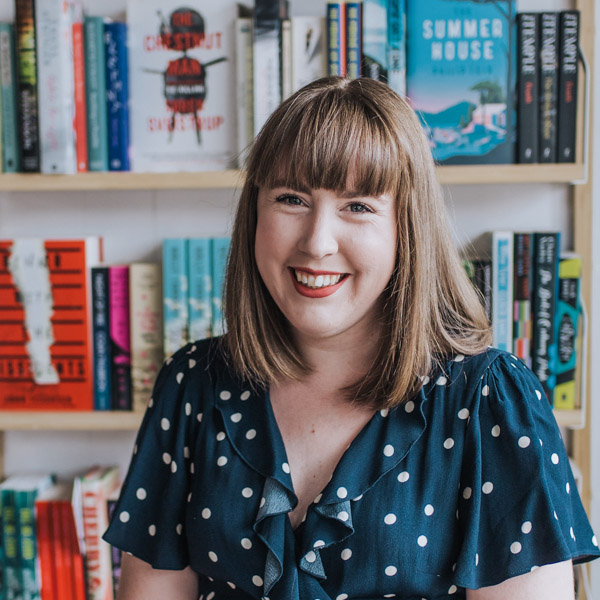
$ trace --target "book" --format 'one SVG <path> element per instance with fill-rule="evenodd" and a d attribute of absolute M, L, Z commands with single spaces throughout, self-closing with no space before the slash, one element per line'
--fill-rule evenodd
<path fill-rule="evenodd" d="M 346 33 L 345 2 L 337 2 L 327 2 L 326 7 L 327 47 L 327 74 L 333 76 L 345 76 L 347 63 L 345 54 L 346 50 Z"/>
<path fill-rule="evenodd" d="M 554 163 L 557 159 L 557 99 L 558 77 L 558 12 L 542 12 L 540 16 L 540 88 L 539 92 L 540 102 L 539 121 L 539 162 L 548 163 Z"/>
<path fill-rule="evenodd" d="M 106 93 L 106 77 L 104 43 L 104 18 L 95 16 L 84 16 L 84 55 L 85 87 L 87 114 L 87 132 L 88 166 L 90 171 L 109 171 Z"/>
<path fill-rule="evenodd" d="M 91 323 L 88 315 L 91 299 L 89 279 L 89 269 L 101 261 L 102 253 L 100 238 L 91 237 L 78 240 L 46 240 L 38 238 L 17 238 L 13 240 L 0 240 L 0 409 L 5 410 L 91 410 L 93 406 L 93 377 Z"/>
<path fill-rule="evenodd" d="M 291 17 L 292 25 L 292 89 L 296 91 L 313 81 L 326 75 L 327 71 L 326 60 L 326 22 L 324 17 L 300 16 Z"/>
<path fill-rule="evenodd" d="M 388 28 L 387 0 L 362 0 L 362 49 L 363 71 L 364 76 L 381 81 L 387 81 L 388 69 L 387 61 L 388 57 L 388 48 L 387 44 Z"/>
<path fill-rule="evenodd" d="M 129 25 L 131 102 L 135 109 L 131 114 L 132 171 L 141 172 L 221 170 L 234 166 L 237 150 L 235 117 L 236 113 L 234 23 L 238 13 L 237 4 L 231 0 L 211 3 L 200 0 L 190 0 L 183 5 L 173 0 L 127 0 L 127 18 Z"/>
<path fill-rule="evenodd" d="M 163 318 L 164 348 L 165 358 L 169 357 L 176 351 L 187 343 L 189 339 L 189 320 L 188 307 L 189 285 L 188 276 L 189 268 L 187 263 L 188 259 L 187 240 L 183 238 L 171 238 L 163 240 Z"/>
<path fill-rule="evenodd" d="M 560 251 L 560 233 L 556 232 L 534 232 L 533 327 L 532 354 L 532 369 L 542 384 L 546 396 L 549 402 L 553 401 L 556 381 L 556 356 L 555 317 L 557 297 L 558 273 L 558 267 Z"/>
<path fill-rule="evenodd" d="M 35 502 L 36 522 L 36 532 L 38 549 L 40 577 L 41 581 L 40 588 L 40 594 L 41 600 L 59 600 L 57 588 L 57 567 L 55 558 L 56 554 L 53 541 L 51 507 L 47 493 L 49 492 L 44 492 L 38 496 Z M 55 486 L 49 489 L 55 489 Z"/>
<path fill-rule="evenodd" d="M 493 301 L 492 310 L 493 346 L 511 353 L 513 346 L 513 278 L 514 244 L 512 231 L 494 231 L 491 236 L 492 244 L 492 293 Z"/>
<path fill-rule="evenodd" d="M 15 600 L 22 597 L 23 590 L 20 572 L 19 545 L 16 498 L 14 490 L 3 484 L 0 484 L 0 503 L 2 514 L 2 549 L 1 556 L 2 562 L 1 566 L 2 578 L 2 595 L 5 600 Z"/>
<path fill-rule="evenodd" d="M 518 81 L 517 118 L 518 123 L 517 136 L 517 154 L 519 163 L 538 163 L 539 121 L 539 82 L 538 13 L 518 13 L 517 18 Z"/>
<path fill-rule="evenodd" d="M 108 499 L 111 494 L 119 485 L 119 475 L 117 467 L 95 467 L 75 479 L 73 495 L 78 497 L 82 508 L 86 559 L 85 564 L 88 595 L 89 600 L 110 600 L 114 599 L 111 560 L 111 549 L 109 544 L 102 539 L 102 535 L 108 526 Z"/>
<path fill-rule="evenodd" d="M 35 0 L 36 18 L 36 41 L 38 56 L 37 64 L 39 89 L 40 170 L 43 174 L 71 174 L 77 172 L 74 120 L 73 29 L 74 25 L 72 6 L 62 0 Z"/>
<path fill-rule="evenodd" d="M 111 409 L 116 410 L 131 410 L 132 406 L 131 371 L 131 356 L 129 278 L 129 265 L 109 265 L 108 272 L 110 350 L 111 364 Z"/>
<path fill-rule="evenodd" d="M 491 324 L 492 319 L 492 308 L 493 304 L 492 291 L 492 269 L 491 260 L 483 259 L 474 261 L 476 286 L 480 292 L 486 315 Z"/>
<path fill-rule="evenodd" d="M 292 40 L 291 19 L 281 19 L 281 38 L 280 42 L 281 62 L 281 97 L 282 101 L 288 98 L 293 93 L 292 84 Z"/>
<path fill-rule="evenodd" d="M 388 85 L 397 93 L 403 97 L 406 93 L 406 0 L 388 0 L 387 7 L 388 24 L 387 25 L 387 53 L 388 75 Z"/>
<path fill-rule="evenodd" d="M 282 20 L 288 18 L 287 9 L 287 3 L 283 0 L 255 0 L 253 24 L 253 63 L 254 81 L 253 85 L 254 97 L 254 128 L 255 136 L 261 130 L 268 117 L 280 105 L 282 98 L 281 61 L 280 43 L 282 27 Z"/>
<path fill-rule="evenodd" d="M 104 31 L 104 41 L 106 72 L 106 99 L 108 143 L 109 171 L 130 171 L 129 142 L 130 138 L 129 121 L 129 75 L 127 41 L 127 26 L 124 22 L 105 22 Z M 139 106 L 143 106 L 145 101 L 139 103 Z"/>
<path fill-rule="evenodd" d="M 225 326 L 222 306 L 222 302 L 225 279 L 225 273 L 231 238 L 223 237 L 218 238 L 211 238 L 211 259 L 212 263 L 211 267 L 212 283 L 212 335 L 217 336 L 222 335 L 225 331 Z"/>
<path fill-rule="evenodd" d="M 189 336 L 191 341 L 210 337 L 212 324 L 212 303 L 211 242 L 209 238 L 193 238 L 188 240 L 189 293 Z"/>
<path fill-rule="evenodd" d="M 579 11 L 562 11 L 559 16 L 559 54 L 558 77 L 557 156 L 557 162 L 575 162 L 576 154 L 576 128 L 577 114 L 579 31 Z"/>
<path fill-rule="evenodd" d="M 130 315 L 132 410 L 137 411 L 142 411 L 146 408 L 148 401 L 151 396 L 154 383 L 159 370 L 163 363 L 162 296 L 161 266 L 157 263 L 132 263 L 130 267 Z"/>
<path fill-rule="evenodd" d="M 83 556 L 78 541 L 76 530 L 72 504 L 66 501 L 60 503 L 59 507 L 60 511 L 60 517 L 61 535 L 60 542 L 64 547 L 65 551 L 67 572 L 65 574 L 70 578 L 71 590 L 70 598 L 74 600 L 86 600 L 86 583 Z"/>
<path fill-rule="evenodd" d="M 6 173 L 18 172 L 20 167 L 17 108 L 16 57 L 14 39 L 14 25 L 0 22 L 0 85 L 1 105 L 2 171 Z"/>
<path fill-rule="evenodd" d="M 71 9 L 73 13 L 73 23 L 72 28 L 73 50 L 74 92 L 75 115 L 74 124 L 76 145 L 77 167 L 77 172 L 88 172 L 87 114 L 85 80 L 85 60 L 84 37 L 83 10 L 81 0 L 71 0 Z"/>
<path fill-rule="evenodd" d="M 254 137 L 253 110 L 253 84 L 252 17 L 237 17 L 235 25 L 236 80 L 237 133 L 237 166 L 242 169 Z"/>
<path fill-rule="evenodd" d="M 50 503 L 51 523 L 50 521 L 52 539 L 54 547 L 54 558 L 56 573 L 56 588 L 57 600 L 64 598 L 74 598 L 74 594 L 71 562 L 67 546 L 63 541 L 63 522 L 64 518 L 63 513 L 62 502 L 57 501 Z"/>
<path fill-rule="evenodd" d="M 111 373 L 110 320 L 109 279 L 109 266 L 99 266 L 91 268 L 92 318 L 93 352 L 94 368 L 94 410 L 110 410 L 112 406 L 111 398 L 112 394 Z"/>
<path fill-rule="evenodd" d="M 577 393 L 577 377 L 578 355 L 581 303 L 580 292 L 582 268 L 582 262 L 581 257 L 574 254 L 563 253 L 560 259 L 558 271 L 558 294 L 555 320 L 556 352 L 556 384 L 554 389 L 553 402 L 554 409 L 565 410 L 572 410 L 580 408 L 580 399 Z"/>
<path fill-rule="evenodd" d="M 502 0 L 492 3 L 469 0 L 407 0 L 407 96 L 420 117 L 429 139 L 435 160 L 442 164 L 514 163 L 515 159 L 515 108 L 513 96 L 516 76 L 514 27 L 516 14 L 514 0 Z"/>
<path fill-rule="evenodd" d="M 532 312 L 533 247 L 532 233 L 514 233 L 514 240 L 513 298 L 513 354 L 522 359 L 524 363 L 531 367 Z"/>
<path fill-rule="evenodd" d="M 17 98 L 19 133 L 20 149 L 20 166 L 23 172 L 40 172 L 40 142 L 38 112 L 38 91 L 35 10 L 35 0 L 15 0 L 15 41 L 17 61 Z"/>
<path fill-rule="evenodd" d="M 111 561 L 113 585 L 113 590 L 115 597 L 117 595 L 121 573 L 122 555 L 122 551 L 115 546 L 111 545 Z M 113 517 L 118 501 L 121 489 L 119 486 L 107 497 L 107 504 L 109 519 L 110 522 Z"/>
<path fill-rule="evenodd" d="M 345 11 L 346 17 L 346 74 L 348 78 L 354 79 L 361 76 L 362 48 L 362 2 L 347 2 Z"/>

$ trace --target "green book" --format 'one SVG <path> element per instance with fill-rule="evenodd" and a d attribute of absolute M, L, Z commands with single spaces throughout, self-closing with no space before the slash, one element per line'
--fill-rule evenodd
<path fill-rule="evenodd" d="M 8 173 L 17 172 L 20 166 L 19 157 L 18 125 L 16 98 L 16 71 L 14 37 L 14 28 L 12 24 L 0 22 L 0 87 L 1 125 L 0 130 L 2 151 L 1 156 L 3 172 Z"/>

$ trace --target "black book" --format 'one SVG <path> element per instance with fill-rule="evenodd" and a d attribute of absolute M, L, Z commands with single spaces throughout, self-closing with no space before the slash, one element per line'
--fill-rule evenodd
<path fill-rule="evenodd" d="M 558 162 L 575 162 L 578 73 L 579 18 L 579 11 L 564 11 L 560 13 L 559 26 L 559 82 L 558 105 L 558 149 L 557 158 Z"/>
<path fill-rule="evenodd" d="M 557 101 L 558 79 L 558 12 L 545 12 L 540 14 L 540 105 L 539 162 L 552 163 L 557 162 Z"/>
<path fill-rule="evenodd" d="M 519 163 L 538 163 L 539 111 L 539 101 L 538 20 L 537 13 L 518 13 L 517 19 L 518 36 L 517 40 L 518 58 L 518 69 L 517 73 L 518 95 L 517 118 L 518 125 L 517 136 L 517 157 Z"/>

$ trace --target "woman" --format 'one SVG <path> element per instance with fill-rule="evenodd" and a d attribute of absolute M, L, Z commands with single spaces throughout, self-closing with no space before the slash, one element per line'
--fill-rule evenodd
<path fill-rule="evenodd" d="M 107 540 L 125 550 L 119 600 L 221 598 L 320 599 L 371 598 L 573 599 L 572 560 L 586 561 L 600 554 L 578 496 L 558 429 L 536 378 L 518 359 L 488 347 L 490 333 L 479 300 L 466 278 L 448 232 L 442 198 L 428 144 L 415 114 L 386 85 L 367 79 L 324 78 L 298 91 L 273 114 L 254 144 L 235 222 L 226 286 L 225 313 L 229 332 L 224 338 L 193 343 L 171 357 L 161 373 L 139 435 L 131 465 Z"/>

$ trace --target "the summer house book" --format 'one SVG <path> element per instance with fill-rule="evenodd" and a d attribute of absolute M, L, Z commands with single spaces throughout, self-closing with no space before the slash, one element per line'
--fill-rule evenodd
<path fill-rule="evenodd" d="M 469 0 L 407 0 L 407 94 L 414 109 L 419 113 L 429 138 L 434 158 L 442 164 L 513 163 L 515 156 L 515 120 L 513 95 L 515 78 L 515 32 L 516 6 L 514 0 L 481 1 Z"/>
<path fill-rule="evenodd" d="M 133 171 L 192 171 L 225 169 L 233 164 L 236 151 L 236 113 L 234 25 L 237 14 L 237 4 L 229 0 L 210 2 L 206 0 L 191 0 L 184 4 L 170 0 L 128 0 L 130 103 L 136 109 L 131 111 L 131 167 Z"/>

